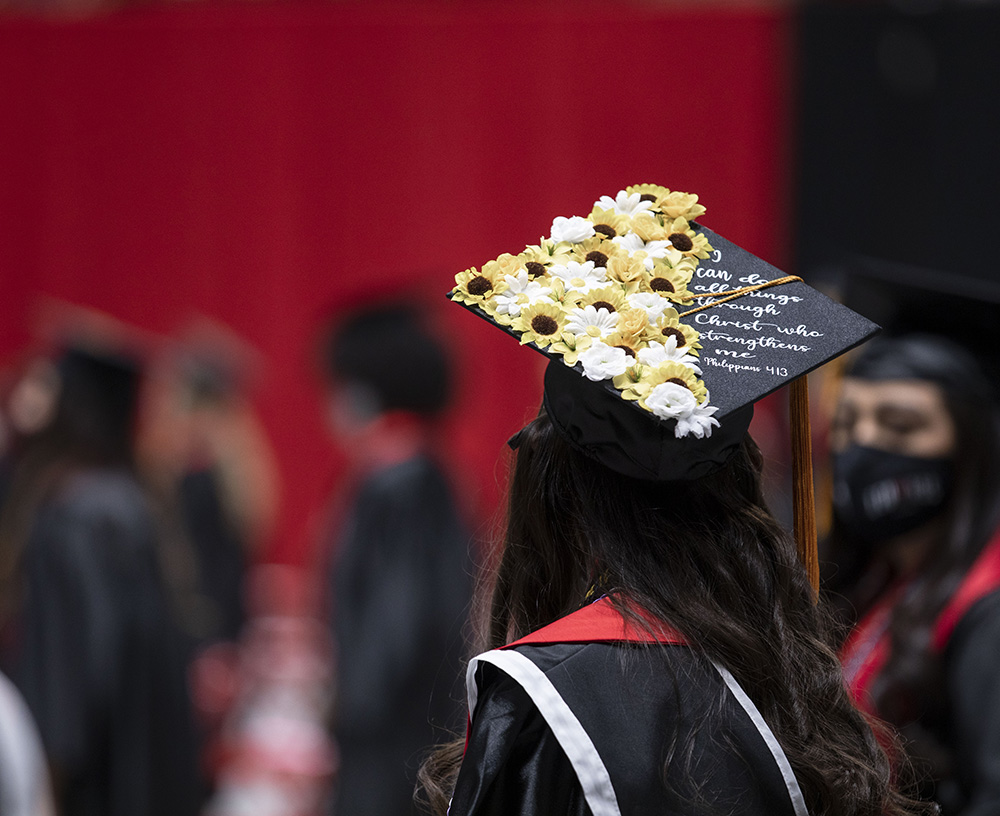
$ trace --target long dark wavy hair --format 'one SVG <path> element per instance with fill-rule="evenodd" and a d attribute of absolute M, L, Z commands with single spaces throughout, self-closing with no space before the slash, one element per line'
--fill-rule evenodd
<path fill-rule="evenodd" d="M 613 590 L 611 597 L 625 616 L 633 603 L 681 632 L 701 655 L 728 667 L 753 699 L 788 755 L 812 815 L 889 816 L 933 812 L 896 792 L 889 762 L 869 723 L 848 700 L 836 654 L 827 643 L 825 620 L 791 542 L 764 505 L 760 480 L 762 456 L 750 437 L 720 472 L 692 482 L 657 483 L 624 478 L 580 454 L 559 436 L 543 412 L 521 435 L 510 485 L 504 550 L 496 568 L 483 647 L 497 648 L 579 608 L 596 579 Z M 455 780 L 462 743 L 438 750 L 421 770 L 422 794 L 434 813 L 443 814 Z"/>
<path fill-rule="evenodd" d="M 1000 418 L 995 391 L 976 360 L 966 350 L 945 339 L 921 334 L 873 341 L 853 362 L 844 375 L 867 380 L 920 380 L 938 385 L 956 432 L 954 483 L 949 502 L 940 518 L 941 537 L 930 550 L 906 594 L 893 609 L 889 625 L 890 654 L 871 691 L 875 706 L 880 716 L 900 729 L 908 742 L 908 750 L 934 780 L 950 775 L 954 760 L 943 736 L 946 726 L 945 695 L 942 656 L 930 647 L 935 622 L 1000 524 Z M 882 550 L 855 542 L 835 518 L 828 548 L 829 558 L 839 566 L 826 587 L 832 595 L 847 601 L 848 621 L 864 613 L 878 595 L 878 590 L 894 579 Z"/>

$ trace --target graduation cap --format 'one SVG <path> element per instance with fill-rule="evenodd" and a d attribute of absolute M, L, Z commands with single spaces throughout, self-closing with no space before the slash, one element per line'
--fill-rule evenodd
<path fill-rule="evenodd" d="M 1000 283 L 992 280 L 915 266 L 872 257 L 858 256 L 844 261 L 837 269 L 842 302 L 881 325 L 886 335 L 894 337 L 917 333 L 942 336 L 966 348 L 995 381 L 1000 380 L 1000 365 L 994 352 L 1000 335 Z"/>
<path fill-rule="evenodd" d="M 872 336 L 878 326 L 694 221 L 706 212 L 695 196 L 644 183 L 598 199 L 589 215 L 555 219 L 548 237 L 514 255 L 508 254 L 457 275 L 451 298 L 550 359 L 545 376 L 544 405 L 555 427 L 576 449 L 626 477 L 660 481 L 696 479 L 721 468 L 741 444 L 752 417 L 754 403 L 784 385 L 793 383 L 793 451 L 796 455 L 796 536 L 815 585 L 815 549 L 807 395 L 803 375 Z"/>

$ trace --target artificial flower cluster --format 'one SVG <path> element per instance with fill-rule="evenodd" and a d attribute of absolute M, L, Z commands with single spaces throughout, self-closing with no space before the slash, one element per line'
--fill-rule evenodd
<path fill-rule="evenodd" d="M 491 319 L 518 335 L 522 344 L 532 343 L 550 354 L 560 355 L 567 365 L 578 367 L 592 381 L 610 380 L 624 399 L 633 401 L 660 418 L 676 420 L 675 436 L 707 437 L 718 424 L 697 364 L 699 333 L 681 321 L 676 307 L 694 299 L 688 288 L 699 259 L 707 258 L 712 249 L 705 236 L 693 230 L 689 222 L 706 212 L 696 195 L 669 190 L 658 185 L 640 184 L 598 199 L 588 217 L 555 217 L 549 237 L 515 255 L 505 254 L 479 268 L 470 268 L 457 275 L 451 299 L 482 309 Z"/>

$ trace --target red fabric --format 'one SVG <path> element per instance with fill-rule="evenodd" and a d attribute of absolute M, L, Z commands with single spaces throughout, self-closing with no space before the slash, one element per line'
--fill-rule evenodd
<path fill-rule="evenodd" d="M 627 621 L 613 605 L 608 597 L 604 597 L 504 647 L 511 648 L 522 645 L 534 645 L 564 643 L 614 642 L 655 643 L 675 645 L 687 645 L 682 635 L 646 614 L 652 632 L 634 625 L 631 621 Z"/>
<path fill-rule="evenodd" d="M 890 654 L 889 625 L 894 608 L 909 584 L 902 584 L 887 592 L 854 629 L 842 648 L 840 657 L 845 670 L 845 679 L 854 700 L 866 712 L 877 715 L 871 695 L 871 688 L 887 662 Z M 936 621 L 933 630 L 931 649 L 942 652 L 961 619 L 977 601 L 1000 587 L 1000 532 L 985 547 Z"/>
<path fill-rule="evenodd" d="M 998 533 L 984 549 L 973 565 L 963 582 L 936 622 L 932 642 L 935 651 L 943 651 L 960 620 L 978 600 L 1000 587 L 1000 533 Z"/>
<path fill-rule="evenodd" d="M 461 483 L 483 515 L 493 512 L 502 485 L 495 465 L 505 440 L 538 409 L 541 360 L 443 298 L 456 272 L 535 241 L 548 230 L 553 216 L 588 212 L 596 197 L 647 180 L 698 193 L 708 210 L 704 223 L 781 267 L 788 260 L 789 208 L 788 72 L 791 7 L 772 3 L 756 8 L 617 2 L 420 1 L 264 2 L 200 2 L 130 8 L 79 21 L 0 19 L 0 354 L 0 366 L 30 339 L 33 308 L 43 294 L 93 306 L 155 331 L 171 332 L 193 311 L 223 320 L 254 343 L 267 361 L 256 403 L 277 452 L 284 488 L 276 560 L 302 562 L 316 536 L 316 519 L 342 464 L 327 441 L 312 349 L 320 316 L 371 296 L 417 289 L 435 306 L 461 374 L 460 396 L 449 424 L 445 452 L 462 474 Z"/>
<path fill-rule="evenodd" d="M 886 592 L 882 599 L 864 616 L 849 636 L 841 650 L 840 657 L 844 670 L 845 680 L 852 697 L 860 709 L 872 715 L 877 715 L 870 691 L 873 683 L 884 666 L 889 656 L 888 628 L 893 608 L 905 589 L 905 585 L 900 585 Z"/>

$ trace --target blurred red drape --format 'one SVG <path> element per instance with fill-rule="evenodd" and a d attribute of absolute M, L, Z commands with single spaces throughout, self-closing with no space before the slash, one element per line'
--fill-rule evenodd
<path fill-rule="evenodd" d="M 208 4 L 139 8 L 81 21 L 0 19 L 0 359 L 7 360 L 30 339 L 32 307 L 41 295 L 93 306 L 160 333 L 173 330 L 195 311 L 228 323 L 263 351 L 267 365 L 256 401 L 278 453 L 284 485 L 281 533 L 271 553 L 276 561 L 303 561 L 315 536 L 313 518 L 336 481 L 338 461 L 325 439 L 318 386 L 310 365 L 319 317 L 363 297 L 418 287 L 443 304 L 440 319 L 459 364 L 462 390 L 446 444 L 479 511 L 491 512 L 499 494 L 498 454 L 504 441 L 536 409 L 541 360 L 442 299 L 456 272 L 539 239 L 555 215 L 585 214 L 595 199 L 631 183 L 652 182 L 699 194 L 709 211 L 703 222 L 780 266 L 786 262 L 789 233 L 789 11 L 775 7 L 680 6 L 633 2 L 415 2 Z"/>

